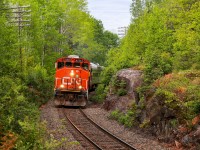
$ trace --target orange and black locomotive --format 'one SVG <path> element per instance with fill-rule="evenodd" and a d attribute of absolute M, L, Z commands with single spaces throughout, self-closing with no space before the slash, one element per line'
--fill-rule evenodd
<path fill-rule="evenodd" d="M 92 81 L 91 66 L 89 61 L 83 58 L 79 58 L 79 56 L 75 55 L 68 55 L 70 56 L 57 59 L 55 65 L 56 69 L 55 78 L 55 88 L 54 86 L 55 97 L 54 101 L 56 106 L 86 106 L 88 99 L 88 95 L 89 91 L 92 86 Z"/>

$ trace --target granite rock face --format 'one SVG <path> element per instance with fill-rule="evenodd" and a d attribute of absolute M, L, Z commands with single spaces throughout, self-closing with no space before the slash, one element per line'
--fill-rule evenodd
<path fill-rule="evenodd" d="M 137 89 L 140 85 L 141 87 L 142 81 L 142 77 L 141 79 L 142 73 L 142 71 L 138 70 L 127 69 L 123 69 L 121 70 L 117 73 L 117 77 L 120 79 L 123 79 L 128 80 L 127 89 L 128 95 L 134 99 L 137 104 L 138 104 L 139 100 L 139 96 L 137 92 Z"/>
<path fill-rule="evenodd" d="M 117 80 L 118 82 L 122 81 L 125 82 L 124 90 L 126 90 L 127 94 L 122 96 L 116 95 L 118 94 L 113 91 L 115 91 L 114 87 L 110 86 L 109 92 L 107 96 L 106 100 L 104 104 L 104 108 L 108 110 L 115 110 L 113 109 L 125 110 L 129 107 L 134 103 L 138 104 L 139 102 L 139 95 L 137 92 L 137 88 L 142 84 L 142 80 L 141 75 L 142 77 L 142 72 L 139 70 L 127 69 L 123 69 L 119 71 L 118 71 L 116 75 Z"/>

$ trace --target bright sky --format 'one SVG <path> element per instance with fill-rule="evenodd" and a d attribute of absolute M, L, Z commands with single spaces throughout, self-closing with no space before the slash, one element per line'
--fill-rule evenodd
<path fill-rule="evenodd" d="M 88 7 L 90 14 L 96 18 L 97 19 L 102 21 L 105 29 L 116 33 L 117 32 L 117 28 L 120 27 L 128 26 L 130 23 L 131 16 L 130 13 L 130 7 L 132 0 L 87 0 L 88 2 Z"/>

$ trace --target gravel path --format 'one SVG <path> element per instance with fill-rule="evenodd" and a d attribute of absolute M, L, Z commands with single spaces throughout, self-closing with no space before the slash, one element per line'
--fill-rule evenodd
<path fill-rule="evenodd" d="M 139 150 L 170 150 L 170 149 L 159 143 L 152 137 L 148 135 L 148 136 L 143 133 L 139 131 L 132 129 L 124 128 L 124 126 L 118 124 L 116 121 L 108 119 L 109 113 L 110 112 L 105 111 L 105 110 L 98 107 L 91 107 L 84 110 L 84 112 L 92 119 L 100 125 L 125 141 L 131 144 L 136 148 Z M 59 108 L 55 108 L 53 104 L 53 101 L 49 101 L 46 105 L 41 108 L 41 120 L 42 122 L 46 122 L 47 126 L 48 136 L 53 142 L 52 146 L 53 145 L 59 145 L 55 148 L 58 150 L 84 150 L 84 149 L 80 144 L 80 143 L 76 141 L 71 133 L 67 130 L 66 121 L 64 118 L 63 114 L 59 114 L 58 111 Z"/>

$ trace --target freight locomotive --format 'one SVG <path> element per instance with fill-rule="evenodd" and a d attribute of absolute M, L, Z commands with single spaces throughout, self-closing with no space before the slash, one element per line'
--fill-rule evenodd
<path fill-rule="evenodd" d="M 69 56 L 57 59 L 56 63 L 55 64 L 56 71 L 55 75 L 55 79 L 54 94 L 55 92 L 54 102 L 56 106 L 81 106 L 85 107 L 87 105 L 89 92 L 91 90 L 98 84 L 99 80 L 98 78 L 101 70 L 102 70 L 102 66 L 96 65 L 87 60 L 83 58 L 79 58 L 79 56 L 75 55 L 69 55 Z M 93 80 L 94 77 L 94 82 Z"/>

